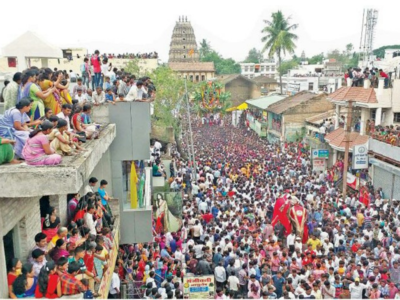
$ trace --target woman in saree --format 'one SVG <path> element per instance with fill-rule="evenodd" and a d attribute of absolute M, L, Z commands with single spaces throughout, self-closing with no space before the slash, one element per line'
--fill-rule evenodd
<path fill-rule="evenodd" d="M 21 162 L 15 159 L 14 158 L 14 154 L 13 145 L 15 145 L 15 140 L 8 139 L 6 138 L 2 138 L 0 135 L 0 165 L 8 163 L 13 164 L 17 164 Z"/>
<path fill-rule="evenodd" d="M 58 85 L 61 81 L 61 75 L 60 73 L 57 79 L 54 83 L 51 80 L 53 73 L 53 72 L 50 68 L 46 68 L 40 75 L 39 78 L 39 85 L 43 92 L 45 92 L 49 89 L 51 89 Z M 61 102 L 60 96 L 57 89 L 54 92 L 50 94 L 44 99 L 44 103 L 45 107 L 52 110 L 53 114 L 57 115 L 57 114 L 61 112 L 62 100 Z"/>
<path fill-rule="evenodd" d="M 50 88 L 44 93 L 36 83 L 37 79 L 37 72 L 34 70 L 27 70 L 23 76 L 22 82 L 23 88 L 22 86 L 21 97 L 24 98 L 31 98 L 33 101 L 30 113 L 31 122 L 39 119 L 45 115 L 45 110 L 44 101 L 47 97 L 55 92 L 56 88 Z"/>
<path fill-rule="evenodd" d="M 58 90 L 61 97 L 60 101 L 61 99 L 62 104 L 72 104 L 72 98 L 70 94 L 69 93 L 69 82 L 66 78 L 65 80 L 64 74 L 60 71 L 59 71 L 53 74 L 53 81 L 55 82 L 55 86 Z"/>
<path fill-rule="evenodd" d="M 60 223 L 60 219 L 57 215 L 56 209 L 55 208 L 50 206 L 47 211 L 46 216 L 43 222 L 42 228 L 42 232 L 47 235 L 47 242 L 49 243 L 57 233 Z"/>
<path fill-rule="evenodd" d="M 31 263 L 25 263 L 22 268 L 22 272 L 15 280 L 12 286 L 12 288 L 13 292 L 17 299 L 18 298 L 23 298 L 32 297 L 34 296 L 37 284 L 37 277 L 35 277 L 35 274 L 33 266 Z"/>
<path fill-rule="evenodd" d="M 52 122 L 46 120 L 41 124 L 32 132 L 29 135 L 29 139 L 27 140 L 22 152 L 22 155 L 28 165 L 56 165 L 60 164 L 62 159 L 60 155 L 55 153 L 54 149 L 51 149 L 49 140 L 47 136 L 52 130 L 53 126 Z"/>
<path fill-rule="evenodd" d="M 14 151 L 18 157 L 22 158 L 22 150 L 28 138 L 31 129 L 28 126 L 28 122 L 31 120 L 27 114 L 31 109 L 31 100 L 28 98 L 22 98 L 17 106 L 5 111 L 4 115 L 0 119 L 0 136 L 9 139 L 15 140 Z"/>
<path fill-rule="evenodd" d="M 165 232 L 166 229 L 167 231 L 167 219 L 168 209 L 167 202 L 163 199 L 163 195 L 159 192 L 157 195 L 156 203 L 157 207 L 156 214 L 156 227 L 155 229 L 158 234 L 161 233 Z"/>

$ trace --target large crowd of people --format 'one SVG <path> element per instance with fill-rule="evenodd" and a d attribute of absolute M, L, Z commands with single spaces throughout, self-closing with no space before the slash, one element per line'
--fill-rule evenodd
<path fill-rule="evenodd" d="M 209 118 L 207 122 L 199 118 L 193 131 L 196 153 L 197 168 L 179 155 L 174 156 L 169 183 L 184 193 L 183 226 L 178 232 L 169 232 L 154 220 L 154 243 L 134 245 L 132 252 L 135 258 L 127 261 L 135 281 L 145 281 L 144 299 L 182 297 L 181 291 L 172 287 L 181 285 L 182 276 L 214 275 L 216 287 L 212 297 L 216 299 L 234 299 L 241 298 L 260 299 L 361 299 L 400 298 L 400 254 L 398 248 L 400 238 L 398 214 L 400 210 L 399 202 L 393 199 L 389 200 L 380 190 L 368 185 L 362 193 L 350 192 L 344 196 L 335 184 L 344 168 L 337 163 L 328 173 L 312 172 L 309 154 L 302 142 L 275 144 L 268 143 L 246 127 L 244 117 L 240 130 L 231 127 L 228 119 Z M 302 205 L 308 213 L 305 225 L 308 230 L 308 237 L 305 242 L 295 231 L 287 235 L 285 227 L 278 222 L 275 226 L 271 226 L 276 200 L 283 197 Z M 187 151 L 183 144 L 183 152 Z"/>
<path fill-rule="evenodd" d="M 76 193 L 68 202 L 68 226 L 64 227 L 61 223 L 57 210 L 48 204 L 41 205 L 42 219 L 42 230 L 33 237 L 35 245 L 29 253 L 28 257 L 14 258 L 8 262 L 8 289 L 10 298 L 46 298 L 51 299 L 84 294 L 85 298 L 92 298 L 97 295 L 97 289 L 104 273 L 109 267 L 109 254 L 112 249 L 114 237 L 112 232 L 115 219 L 109 204 L 110 198 L 107 193 L 107 181 L 103 180 L 99 181 L 93 177 L 85 188 L 85 194 L 82 198 Z M 110 288 L 111 296 L 119 292 L 119 286 L 116 284 Z"/>

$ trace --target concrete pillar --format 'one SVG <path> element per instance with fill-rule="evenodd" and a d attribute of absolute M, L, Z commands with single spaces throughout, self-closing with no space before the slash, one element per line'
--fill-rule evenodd
<path fill-rule="evenodd" d="M 17 68 L 19 72 L 21 72 L 25 70 L 26 68 L 27 70 L 27 66 L 26 57 L 24 56 L 18 56 L 17 59 Z"/>
<path fill-rule="evenodd" d="M 41 62 L 42 68 L 47 68 L 48 66 L 48 62 L 49 62 L 48 58 L 41 58 Z"/>
<path fill-rule="evenodd" d="M 377 107 L 375 121 L 375 126 L 377 126 L 381 124 L 382 122 L 382 109 L 380 106 L 378 109 Z"/>
<path fill-rule="evenodd" d="M 337 150 L 333 150 L 333 159 L 332 163 L 335 164 L 337 160 L 337 156 L 338 156 Z"/>
<path fill-rule="evenodd" d="M 1 237 L 0 242 L 0 286 L 2 287 L 0 290 L 0 298 L 4 299 L 8 299 L 9 298 L 8 293 L 7 272 L 7 263 L 6 263 L 4 247 L 3 241 L 3 237 Z"/>
<path fill-rule="evenodd" d="M 338 105 L 336 105 L 335 112 L 335 129 L 339 128 L 339 124 L 340 112 L 340 106 Z"/>
<path fill-rule="evenodd" d="M 337 81 L 337 87 L 338 89 L 342 87 L 342 78 L 338 78 Z"/>
<path fill-rule="evenodd" d="M 361 111 L 361 116 L 360 129 L 360 133 L 361 135 L 365 135 L 366 123 L 370 116 L 369 115 L 369 109 L 365 108 L 362 108 Z"/>
<path fill-rule="evenodd" d="M 371 84 L 370 80 L 366 78 L 364 80 L 364 88 L 366 89 L 370 88 Z"/>
<path fill-rule="evenodd" d="M 382 78 L 383 79 L 379 79 L 378 88 L 377 95 L 382 95 L 384 87 L 384 79 Z"/>
<path fill-rule="evenodd" d="M 54 196 L 49 196 L 49 198 L 50 206 L 55 207 L 57 210 L 58 215 L 60 219 L 62 225 L 66 225 L 68 220 L 67 219 L 67 195 L 52 195 Z"/>
<path fill-rule="evenodd" d="M 347 87 L 351 87 L 353 82 L 354 81 L 350 78 L 347 78 Z"/>

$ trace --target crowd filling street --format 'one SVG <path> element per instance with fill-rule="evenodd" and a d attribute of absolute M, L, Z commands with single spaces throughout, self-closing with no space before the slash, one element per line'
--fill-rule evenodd
<path fill-rule="evenodd" d="M 227 118 L 198 118 L 193 130 L 197 166 L 196 173 L 191 163 L 184 160 L 178 152 L 172 161 L 170 184 L 176 190 L 182 191 L 184 200 L 182 229 L 177 232 L 155 229 L 154 243 L 134 245 L 137 252 L 128 263 L 134 280 L 145 281 L 144 298 L 182 298 L 182 276 L 213 275 L 216 281 L 214 299 L 234 299 L 241 298 L 260 299 L 361 299 L 400 298 L 400 274 L 398 245 L 400 240 L 399 219 L 399 202 L 394 199 L 387 199 L 380 188 L 372 188 L 360 198 L 358 193 L 350 191 L 345 196 L 329 177 L 329 173 L 313 172 L 308 151 L 302 142 L 269 144 L 247 128 L 243 118 L 239 128 L 233 127 Z M 273 221 L 275 205 L 278 199 L 282 199 L 291 206 L 300 204 L 306 211 L 304 236 L 300 236 L 294 225 L 290 235 L 280 221 Z M 188 151 L 184 144 L 182 152 Z"/>

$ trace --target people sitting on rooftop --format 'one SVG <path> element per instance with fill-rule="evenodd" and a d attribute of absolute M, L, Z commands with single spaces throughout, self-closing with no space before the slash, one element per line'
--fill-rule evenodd
<path fill-rule="evenodd" d="M 25 144 L 29 136 L 31 130 L 29 127 L 38 123 L 36 122 L 30 122 L 30 119 L 27 113 L 31 110 L 32 104 L 32 100 L 29 98 L 22 98 L 16 107 L 11 108 L 5 111 L 4 115 L 0 117 L 0 136 L 10 139 L 15 140 L 15 144 L 14 151 L 18 157 L 22 158 L 22 151 Z"/>
<path fill-rule="evenodd" d="M 13 145 L 15 145 L 16 141 L 11 139 L 3 138 L 0 137 L 0 165 L 8 163 L 13 164 L 17 164 L 21 162 L 15 159 L 14 158 L 14 154 Z"/>
<path fill-rule="evenodd" d="M 48 136 L 52 131 L 54 126 L 52 122 L 46 120 L 41 124 L 33 131 L 29 134 L 29 138 L 23 148 L 22 155 L 28 165 L 42 166 L 45 165 L 57 165 L 61 163 L 62 159 L 61 155 L 57 154 L 55 149 L 51 145 Z M 65 122 L 65 120 L 59 120 L 59 122 Z"/>

